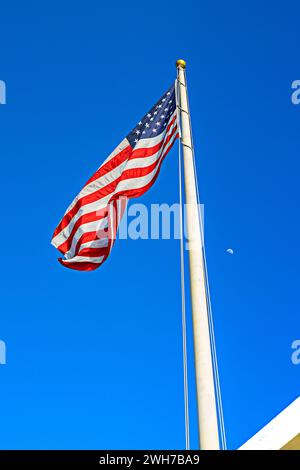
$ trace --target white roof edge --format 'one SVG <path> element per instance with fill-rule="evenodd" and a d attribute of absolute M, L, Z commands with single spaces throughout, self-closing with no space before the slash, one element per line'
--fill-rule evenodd
<path fill-rule="evenodd" d="M 283 447 L 300 433 L 300 396 L 293 402 L 250 439 L 246 443 L 241 446 L 239 450 L 278 450 Z"/>

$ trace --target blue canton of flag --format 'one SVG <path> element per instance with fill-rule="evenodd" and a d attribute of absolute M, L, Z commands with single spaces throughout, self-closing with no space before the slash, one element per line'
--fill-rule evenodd
<path fill-rule="evenodd" d="M 127 136 L 127 138 L 133 149 L 140 139 L 144 139 L 153 137 L 157 136 L 162 133 L 165 129 L 170 118 L 174 112 L 176 108 L 175 85 L 174 83 L 169 89 L 155 105 L 151 109 L 142 119 L 138 124 Z"/>

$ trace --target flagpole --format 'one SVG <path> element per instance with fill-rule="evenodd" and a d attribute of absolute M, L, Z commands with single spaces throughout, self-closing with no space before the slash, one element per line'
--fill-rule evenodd
<path fill-rule="evenodd" d="M 200 222 L 199 217 L 196 186 L 190 123 L 190 116 L 186 85 L 185 72 L 186 62 L 179 59 L 176 64 L 178 75 L 177 85 L 180 100 L 179 109 L 181 125 L 181 140 L 183 151 L 186 216 L 187 234 L 188 240 L 190 280 L 194 346 L 197 401 L 199 434 L 200 450 L 216 450 L 220 448 L 213 371 L 208 312 L 208 306 L 206 289 L 204 263 Z"/>

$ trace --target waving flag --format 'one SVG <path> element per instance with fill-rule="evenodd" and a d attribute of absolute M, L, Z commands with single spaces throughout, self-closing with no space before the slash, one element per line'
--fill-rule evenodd
<path fill-rule="evenodd" d="M 53 235 L 52 244 L 66 257 L 58 260 L 68 268 L 85 271 L 93 270 L 100 266 L 107 258 L 113 246 L 119 222 L 126 206 L 124 202 L 128 199 L 138 197 L 145 193 L 154 183 L 159 173 L 162 162 L 178 137 L 178 131 L 175 89 L 174 83 L 170 88 L 104 162 L 79 193 L 69 207 Z"/>

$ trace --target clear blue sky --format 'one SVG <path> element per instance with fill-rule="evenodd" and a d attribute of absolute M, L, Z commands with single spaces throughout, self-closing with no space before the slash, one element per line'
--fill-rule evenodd
<path fill-rule="evenodd" d="M 82 273 L 65 269 L 56 261 L 57 251 L 49 244 L 52 233 L 64 211 L 86 180 L 175 79 L 175 60 L 181 56 L 187 60 L 192 115 L 202 201 L 205 205 L 206 241 L 228 444 L 231 449 L 239 446 L 299 395 L 300 369 L 290 361 L 292 341 L 300 338 L 299 302 L 299 140 L 300 106 L 291 105 L 291 82 L 300 78 L 298 53 L 300 7 L 298 2 L 180 1 L 154 3 L 85 1 L 1 2 L 1 40 L 0 79 L 7 82 L 7 104 L 0 107 L 1 192 L 1 302 L 0 337 L 7 345 L 7 365 L 0 366 L 1 448 L 87 449 L 92 448 L 184 448 L 184 433 L 178 241 L 118 241 L 109 260 L 96 272 Z M 158 181 L 140 203 L 178 202 L 177 147 L 166 158 Z M 197 447 L 194 397 L 192 393 L 192 446 Z M 235 249 L 233 257 L 225 253 L 228 247 Z"/>

